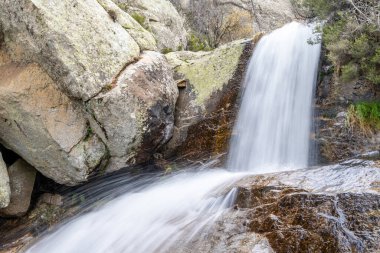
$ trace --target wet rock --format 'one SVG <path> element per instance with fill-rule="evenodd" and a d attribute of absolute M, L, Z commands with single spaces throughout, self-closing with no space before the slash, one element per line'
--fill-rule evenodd
<path fill-rule="evenodd" d="M 40 202 L 44 203 L 57 206 L 62 206 L 63 204 L 63 198 L 62 196 L 58 194 L 45 193 L 41 195 L 39 201 L 42 201 Z"/>
<path fill-rule="evenodd" d="M 71 100 L 58 89 L 50 77 L 36 64 L 21 65 L 11 62 L 0 62 L 0 142 L 10 149 L 16 152 L 34 167 L 46 176 L 62 184 L 73 185 L 85 181 L 105 157 L 106 153 L 106 147 L 98 137 L 89 131 L 89 127 L 80 103 Z"/>
<path fill-rule="evenodd" d="M 0 232 L 3 236 L 0 239 L 0 252 L 4 253 L 15 252 L 24 252 L 29 245 L 31 243 L 36 239 L 36 235 L 39 235 L 59 222 L 72 215 L 73 211 L 60 205 L 45 203 L 43 195 L 42 195 L 33 208 L 28 214 L 16 219 L 8 219 L 0 220 Z"/>
<path fill-rule="evenodd" d="M 7 168 L 5 163 L 3 160 L 1 152 L 0 155 L 0 208 L 3 208 L 9 205 L 10 199 L 10 191 L 9 178 Z"/>
<path fill-rule="evenodd" d="M 64 1 L 56 0 L 48 1 L 26 0 L 15 2 L 11 0 L 5 0 L 0 3 L 0 20 L 3 30 L 5 46 L 14 61 L 23 62 L 38 62 L 47 73 L 56 81 L 58 86 L 70 96 L 80 99 L 87 100 L 96 95 L 105 87 L 110 84 L 115 76 L 129 63 L 133 62 L 140 52 L 139 46 L 127 31 L 118 23 L 114 21 L 107 12 L 96 0 Z"/>
<path fill-rule="evenodd" d="M 322 65 L 320 70 L 320 74 L 323 78 L 318 82 L 315 112 L 316 135 L 315 140 L 318 147 L 319 158 L 319 162 L 324 163 L 331 163 L 359 156 L 364 153 L 380 150 L 380 131 L 365 132 L 358 127 L 348 124 L 347 116 L 349 115 L 348 111 L 351 104 L 362 101 L 380 101 L 380 88 L 376 85 L 372 84 L 365 80 L 361 79 L 346 83 L 338 79 L 327 59 L 326 52 L 322 50 Z"/>
<path fill-rule="evenodd" d="M 185 21 L 184 19 L 170 2 L 166 0 L 114 0 L 120 7 L 140 21 L 148 30 L 152 32 L 156 39 L 158 48 L 160 50 L 166 50 L 177 51 L 186 48 L 187 42 L 187 33 L 185 29 Z"/>
<path fill-rule="evenodd" d="M 111 157 L 107 170 L 115 170 L 141 161 L 145 161 L 153 155 L 154 151 L 169 140 L 172 135 L 174 120 L 174 108 L 178 93 L 178 89 L 173 79 L 172 71 L 164 56 L 156 52 L 147 51 L 142 54 L 140 60 L 133 64 L 128 66 L 120 75 L 117 80 L 109 90 L 103 92 L 91 100 L 87 105 L 89 112 L 93 115 L 92 128 L 96 132 L 100 131 L 104 132 L 103 139 L 107 146 Z M 98 134 L 102 137 L 102 132 Z"/>
<path fill-rule="evenodd" d="M 225 152 L 231 133 L 234 122 L 238 109 L 238 98 L 240 94 L 242 81 L 244 77 L 246 66 L 253 50 L 253 45 L 251 40 L 240 40 L 223 46 L 211 52 L 174 52 L 166 55 L 175 72 L 175 78 L 181 81 L 186 79 L 186 85 L 179 90 L 179 98 L 177 102 L 175 116 L 175 128 L 173 137 L 165 148 L 164 152 L 167 157 L 175 155 L 179 157 L 198 158 Z"/>
<path fill-rule="evenodd" d="M 221 222 L 224 228 L 228 223 L 240 230 L 239 237 L 230 233 L 232 238 L 242 238 L 246 236 L 259 235 L 267 239 L 271 248 L 276 252 L 376 252 L 380 250 L 379 240 L 380 218 L 379 212 L 380 208 L 380 190 L 374 186 L 380 181 L 380 174 L 379 167 L 374 161 L 350 160 L 337 165 L 305 170 L 293 171 L 253 176 L 244 179 L 237 184 L 236 208 L 226 213 Z M 224 233 L 226 230 L 217 233 Z"/>
<path fill-rule="evenodd" d="M 9 204 L 7 207 L 0 210 L 0 215 L 4 217 L 12 216 L 22 216 L 28 211 L 30 203 L 36 175 L 36 170 L 30 165 L 20 158 L 19 160 L 9 167 L 9 172 L 11 192 L 11 199 Z"/>

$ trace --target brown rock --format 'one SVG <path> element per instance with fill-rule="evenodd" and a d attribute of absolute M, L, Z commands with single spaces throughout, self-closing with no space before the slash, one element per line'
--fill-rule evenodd
<path fill-rule="evenodd" d="M 36 170 L 30 165 L 20 158 L 19 160 L 9 167 L 9 171 L 11 192 L 11 198 L 10 203 L 7 207 L 0 210 L 1 215 L 6 217 L 11 216 L 22 216 L 28 211 L 35 180 L 36 174 Z"/>
<path fill-rule="evenodd" d="M 239 103 L 238 99 L 240 94 L 246 67 L 251 55 L 254 45 L 251 40 L 240 40 L 225 45 L 210 52 L 176 52 L 167 54 L 166 56 L 175 71 L 175 76 L 177 80 L 186 80 L 186 86 L 179 89 L 179 96 L 176 107 L 175 118 L 175 125 L 173 137 L 163 150 L 165 157 L 170 157 L 174 156 L 188 159 L 206 158 L 226 152 L 234 123 L 238 110 Z"/>

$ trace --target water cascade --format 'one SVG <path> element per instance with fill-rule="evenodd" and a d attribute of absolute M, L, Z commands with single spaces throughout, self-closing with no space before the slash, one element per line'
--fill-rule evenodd
<path fill-rule="evenodd" d="M 141 253 L 162 252 L 179 252 L 200 234 L 205 234 L 218 218 L 232 206 L 236 192 L 231 185 L 255 169 L 260 172 L 266 172 L 275 167 L 279 170 L 284 167 L 292 166 L 299 167 L 306 166 L 311 113 L 311 104 L 313 88 L 319 55 L 319 46 L 307 45 L 307 41 L 312 35 L 312 28 L 296 23 L 292 23 L 262 38 L 258 44 L 250 64 L 246 81 L 246 89 L 237 125 L 235 130 L 238 134 L 233 141 L 229 164 L 230 171 L 218 169 L 189 172 L 185 171 L 178 174 L 165 177 L 148 186 L 127 192 L 104 205 L 70 221 L 58 228 L 52 233 L 45 236 L 26 251 L 30 253 L 43 252 L 57 253 L 86 252 L 96 253 L 113 252 Z M 202 252 L 191 246 L 191 252 Z M 230 170 L 245 171 L 241 173 Z"/>
<path fill-rule="evenodd" d="M 320 50 L 320 45 L 306 43 L 313 35 L 313 30 L 307 26 L 294 22 L 262 38 L 256 48 L 249 66 L 245 82 L 246 86 L 237 123 L 234 131 L 236 135 L 232 140 L 228 166 L 231 170 L 245 171 L 249 170 L 258 173 L 273 172 L 283 170 L 303 168 L 308 166 L 309 140 L 311 125 L 313 92 L 316 81 Z"/>

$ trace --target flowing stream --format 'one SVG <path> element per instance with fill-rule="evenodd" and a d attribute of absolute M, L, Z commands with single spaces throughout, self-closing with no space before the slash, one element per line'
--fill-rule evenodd
<path fill-rule="evenodd" d="M 129 253 L 178 252 L 200 234 L 205 234 L 217 219 L 234 204 L 236 191 L 232 186 L 235 182 L 250 173 L 261 173 L 300 168 L 307 166 L 313 92 L 319 56 L 320 45 L 309 45 L 306 41 L 313 36 L 311 27 L 293 22 L 262 38 L 256 48 L 250 63 L 245 83 L 245 89 L 241 110 L 235 130 L 235 136 L 232 141 L 227 170 L 221 169 L 203 170 L 195 172 L 184 171 L 174 175 L 163 177 L 145 187 L 132 189 L 104 205 L 65 223 L 30 247 L 26 252 L 53 253 L 113 253 L 125 252 Z M 200 252 L 193 248 L 193 252 Z"/>

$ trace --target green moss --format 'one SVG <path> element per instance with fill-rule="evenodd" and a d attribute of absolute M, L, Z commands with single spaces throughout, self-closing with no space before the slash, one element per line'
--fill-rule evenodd
<path fill-rule="evenodd" d="M 188 44 L 187 49 L 190 51 L 196 52 L 201 51 L 209 51 L 213 49 L 208 45 L 207 40 L 193 33 L 192 32 L 188 38 Z"/>
<path fill-rule="evenodd" d="M 162 55 L 163 54 L 166 54 L 174 51 L 172 50 L 174 49 L 169 48 L 165 48 L 161 50 Z"/>
<path fill-rule="evenodd" d="M 145 16 L 142 15 L 136 12 L 132 13 L 131 15 L 142 27 L 146 28 L 146 22 L 145 24 L 146 19 Z"/>
<path fill-rule="evenodd" d="M 235 42 L 217 49 L 211 53 L 204 56 L 198 59 L 192 60 L 185 64 L 180 65 L 176 70 L 185 76 L 193 87 L 196 93 L 196 103 L 200 106 L 204 106 L 204 102 L 209 98 L 214 91 L 221 90 L 226 83 L 232 78 L 234 73 L 238 66 L 239 60 L 245 46 L 240 42 Z"/>

